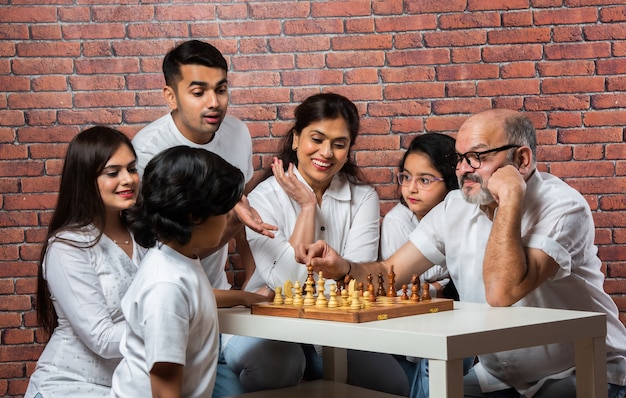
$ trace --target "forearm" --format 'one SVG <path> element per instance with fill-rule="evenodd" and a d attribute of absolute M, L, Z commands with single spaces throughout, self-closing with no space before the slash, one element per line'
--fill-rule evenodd
<path fill-rule="evenodd" d="M 290 236 L 289 241 L 292 247 L 296 247 L 299 244 L 313 243 L 315 239 L 315 226 L 316 206 L 312 205 L 301 208 L 296 220 L 293 231 Z"/>
<path fill-rule="evenodd" d="M 519 286 L 523 284 L 528 272 L 526 257 L 521 238 L 521 223 L 522 203 L 513 203 L 500 206 L 494 218 L 491 232 L 487 244 L 483 265 L 483 276 L 487 301 L 494 306 L 506 306 L 511 305 L 520 299 L 516 293 Z"/>
<path fill-rule="evenodd" d="M 180 398 L 181 394 L 183 378 L 183 366 L 178 364 L 160 362 L 154 364 L 154 365 L 150 372 L 150 380 L 152 395 L 155 398 Z"/>
<path fill-rule="evenodd" d="M 213 289 L 218 308 L 227 308 L 241 305 L 248 306 L 254 303 L 269 301 L 270 297 L 250 292 L 238 290 L 229 290 Z"/>

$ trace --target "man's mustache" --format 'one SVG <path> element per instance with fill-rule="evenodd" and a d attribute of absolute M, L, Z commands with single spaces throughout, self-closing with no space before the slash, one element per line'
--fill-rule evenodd
<path fill-rule="evenodd" d="M 469 174 L 464 174 L 461 178 L 460 182 L 461 186 L 465 181 L 475 182 L 481 184 L 483 183 L 482 179 L 478 174 L 472 173 L 467 173 Z"/>

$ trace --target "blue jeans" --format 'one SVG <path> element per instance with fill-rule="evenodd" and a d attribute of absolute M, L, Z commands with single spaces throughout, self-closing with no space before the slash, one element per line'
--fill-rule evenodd
<path fill-rule="evenodd" d="M 416 370 L 410 390 L 410 398 L 429 398 L 429 379 L 428 375 L 429 373 L 428 369 L 429 359 L 419 359 L 416 365 Z M 463 374 L 466 375 L 472 367 L 474 362 L 474 357 L 463 359 Z"/>
<path fill-rule="evenodd" d="M 576 398 L 576 378 L 575 374 L 563 379 L 553 380 L 547 380 L 537 393 L 534 396 L 534 398 Z M 466 398 L 519 398 L 520 394 L 514 389 L 510 389 L 485 393 L 481 393 L 475 373 L 472 369 L 464 378 L 464 394 Z M 608 398 L 622 398 L 626 397 L 626 386 L 620 386 L 608 383 Z"/>
<path fill-rule="evenodd" d="M 233 336 L 228 340 L 223 350 L 225 362 L 232 372 L 239 377 L 240 382 L 246 392 L 250 392 L 268 389 L 273 389 L 296 385 L 302 380 L 305 368 L 305 356 L 300 344 L 292 343 L 242 336 Z"/>

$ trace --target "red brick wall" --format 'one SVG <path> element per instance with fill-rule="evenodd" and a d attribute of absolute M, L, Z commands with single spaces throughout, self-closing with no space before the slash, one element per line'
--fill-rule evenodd
<path fill-rule="evenodd" d="M 160 70 L 163 54 L 174 45 L 191 37 L 210 41 L 223 51 L 230 63 L 231 113 L 246 121 L 254 138 L 255 168 L 263 167 L 277 146 L 277 137 L 285 133 L 294 106 L 305 97 L 320 90 L 341 92 L 356 102 L 363 116 L 362 133 L 355 147 L 356 160 L 376 186 L 383 200 L 382 215 L 392 206 L 396 193 L 391 177 L 402 150 L 415 134 L 426 132 L 453 132 L 470 113 L 496 106 L 526 111 L 538 127 L 540 167 L 561 177 L 584 194 L 593 209 L 597 227 L 596 239 L 607 276 L 605 287 L 620 307 L 622 321 L 626 321 L 626 149 L 623 139 L 626 120 L 626 7 L 623 0 L 462 0 L 282 1 L 228 1 L 197 3 L 154 1 L 113 6 L 93 0 L 84 1 L 2 0 L 0 10 L 0 395 L 21 396 L 42 347 L 32 308 L 39 246 L 55 200 L 61 161 L 68 141 L 79 131 L 96 123 L 114 126 L 131 135 L 166 111 L 160 90 L 164 83 Z"/>

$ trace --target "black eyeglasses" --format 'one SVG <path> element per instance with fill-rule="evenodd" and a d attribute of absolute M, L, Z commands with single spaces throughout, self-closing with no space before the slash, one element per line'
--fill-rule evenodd
<path fill-rule="evenodd" d="M 471 167 L 475 170 L 480 168 L 482 160 L 481 157 L 486 154 L 493 153 L 515 148 L 520 148 L 522 145 L 509 144 L 503 146 L 480 152 L 474 151 L 467 152 L 462 154 L 458 153 L 451 154 L 452 159 L 456 161 L 454 162 L 458 169 L 458 164 L 464 159 L 470 167 Z"/>

